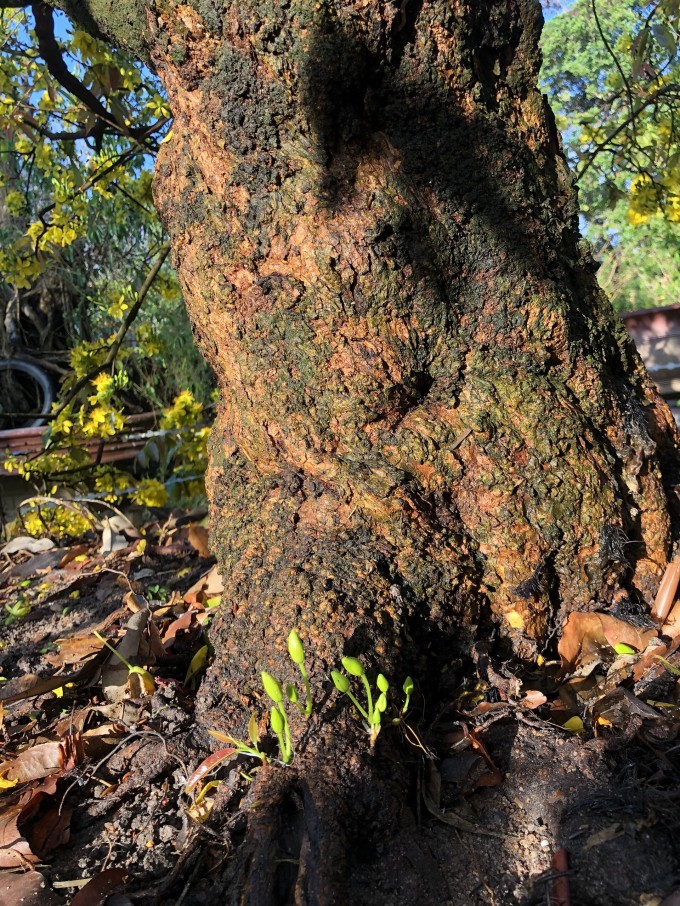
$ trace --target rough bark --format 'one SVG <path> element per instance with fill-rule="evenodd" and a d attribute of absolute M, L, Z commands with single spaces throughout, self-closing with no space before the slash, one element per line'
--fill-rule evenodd
<path fill-rule="evenodd" d="M 409 673 L 433 701 L 440 675 L 481 634 L 493 631 L 523 658 L 545 649 L 570 609 L 646 608 L 668 559 L 672 538 L 666 486 L 672 486 L 676 438 L 670 413 L 655 392 L 628 337 L 596 283 L 594 261 L 578 234 L 576 196 L 549 108 L 536 88 L 541 15 L 538 0 L 195 0 L 191 3 L 156 0 L 148 12 L 147 46 L 169 96 L 176 122 L 156 165 L 155 192 L 199 343 L 218 377 L 221 395 L 209 476 L 214 544 L 226 588 L 212 633 L 217 655 L 201 695 L 203 722 L 239 735 L 252 709 L 261 712 L 259 671 L 266 668 L 287 682 L 295 677 L 284 651 L 287 632 L 296 626 L 311 656 L 318 710 L 310 731 L 297 722 L 295 767 L 261 773 L 255 798 L 276 803 L 280 823 L 287 807 L 298 830 L 276 831 L 270 812 L 254 820 L 238 889 L 246 902 L 341 902 L 342 855 L 357 828 L 364 828 L 375 802 L 396 803 L 407 777 L 373 757 L 363 734 L 327 693 L 322 677 L 347 653 L 399 680 Z M 289 834 L 301 868 L 286 881 L 265 846 Z M 385 829 L 394 813 L 385 805 L 375 823 Z"/>

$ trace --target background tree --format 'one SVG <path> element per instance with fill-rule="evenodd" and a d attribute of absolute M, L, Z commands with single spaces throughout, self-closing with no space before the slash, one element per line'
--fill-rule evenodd
<path fill-rule="evenodd" d="M 82 444 L 121 432 L 130 413 L 168 407 L 181 392 L 185 395 L 163 418 L 164 429 L 198 428 L 204 447 L 206 431 L 200 414 L 212 388 L 209 371 L 194 348 L 177 278 L 167 263 L 167 240 L 154 209 L 150 190 L 152 161 L 171 120 L 157 78 L 130 58 L 55 17 L 50 8 L 38 5 L 29 10 L 4 10 L 0 17 L 2 102 L 0 109 L 2 183 L 0 201 L 0 269 L 3 306 L 0 343 L 3 353 L 36 360 L 62 380 L 60 400 L 50 421 L 47 454 L 14 464 L 26 478 L 52 486 L 55 482 L 109 496 L 128 490 L 139 503 L 158 504 L 170 499 L 161 482 L 178 439 L 165 438 L 165 456 L 155 442 L 157 477 L 141 484 L 128 471 L 93 465 Z M 10 413 L 18 392 L 11 371 L 1 374 L 2 412 Z M 187 475 L 201 469 L 194 434 L 182 448 Z M 16 424 L 11 414 L 5 416 L 3 428 Z M 182 469 L 175 455 L 175 484 Z"/>
<path fill-rule="evenodd" d="M 288 632 L 296 626 L 313 661 L 316 720 L 292 719 L 297 755 L 290 769 L 264 768 L 253 785 L 245 842 L 231 866 L 233 897 L 241 902 L 348 902 L 343 883 L 366 895 L 381 865 L 361 863 L 356 851 L 388 846 L 410 778 L 403 758 L 386 759 L 398 736 L 382 733 L 377 757 L 366 733 L 331 700 L 322 677 L 344 654 L 362 658 L 372 679 L 379 669 L 393 680 L 410 675 L 432 708 L 449 694 L 462 658 L 511 655 L 528 660 L 546 651 L 570 610 L 599 609 L 642 615 L 655 593 L 673 542 L 668 500 L 676 481 L 676 436 L 673 422 L 594 277 L 594 262 L 579 238 L 575 196 L 551 112 L 537 89 L 541 8 L 534 0 L 385 2 L 246 1 L 121 3 L 62 3 L 85 27 L 149 58 L 167 91 L 174 120 L 172 137 L 161 145 L 153 187 L 197 337 L 218 378 L 221 396 L 209 470 L 213 539 L 226 591 L 211 633 L 216 655 L 198 702 L 202 724 L 244 737 L 264 669 L 290 682 L 297 676 L 285 650 Z"/>
<path fill-rule="evenodd" d="M 622 0 L 579 0 L 547 23 L 542 40 L 544 55 L 542 81 L 550 96 L 564 140 L 566 154 L 577 175 L 581 210 L 588 223 L 587 234 L 603 264 L 599 280 L 618 309 L 641 308 L 676 303 L 680 297 L 680 145 L 678 127 L 680 112 L 680 61 L 678 55 L 678 3 L 633 3 Z"/>

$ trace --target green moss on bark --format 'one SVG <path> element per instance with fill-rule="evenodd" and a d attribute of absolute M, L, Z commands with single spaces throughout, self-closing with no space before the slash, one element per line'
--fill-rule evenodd
<path fill-rule="evenodd" d="M 82 28 L 97 37 L 110 42 L 141 60 L 149 62 L 149 47 L 150 35 L 143 0 L 87 0 L 46 0 L 51 5 L 62 10 Z"/>

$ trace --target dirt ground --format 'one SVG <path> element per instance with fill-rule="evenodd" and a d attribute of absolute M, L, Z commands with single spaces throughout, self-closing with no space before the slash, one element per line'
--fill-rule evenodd
<path fill-rule="evenodd" d="M 189 543 L 185 535 L 141 550 L 137 538 L 107 557 L 98 553 L 96 540 L 66 557 L 64 550 L 6 555 L 0 583 L 4 622 L 0 627 L 0 697 L 4 702 L 2 773 L 23 751 L 60 739 L 78 739 L 75 756 L 69 749 L 58 771 L 0 789 L 0 906 L 50 906 L 57 903 L 156 906 L 205 906 L 239 900 L 230 877 L 231 858 L 242 837 L 255 761 L 233 760 L 215 774 L 222 784 L 206 791 L 203 807 L 196 801 L 201 785 L 186 793 L 188 778 L 217 745 L 193 720 L 196 679 L 186 680 L 187 669 L 203 643 L 210 609 L 191 588 L 213 565 Z M 572 733 L 555 724 L 546 708 L 524 709 L 512 701 L 495 700 L 473 718 L 450 712 L 445 730 L 453 738 L 462 725 L 474 731 L 475 745 L 455 745 L 435 766 L 442 795 L 433 811 L 427 760 L 407 741 L 376 747 L 376 759 L 402 750 L 414 774 L 410 797 L 404 802 L 396 833 L 372 851 L 358 845 L 346 899 L 355 906 L 409 906 L 422 903 L 425 877 L 430 904 L 513 906 L 670 906 L 680 903 L 680 713 L 675 705 L 676 677 L 666 673 L 662 690 L 667 710 L 629 712 L 624 727 L 600 735 Z M 87 660 L 92 628 L 101 627 L 106 638 L 125 636 L 131 592 L 147 602 L 159 624 L 166 656 L 154 659 L 155 692 L 113 703 L 103 692 L 101 670 L 73 676 Z M 570 899 L 564 899 L 552 860 L 560 849 L 568 850 Z M 39 682 L 58 673 L 72 676 L 71 684 L 41 692 Z M 452 810 L 475 830 L 463 830 L 442 820 Z M 57 640 L 76 639 L 70 648 Z M 416 727 L 423 739 L 429 728 Z"/>

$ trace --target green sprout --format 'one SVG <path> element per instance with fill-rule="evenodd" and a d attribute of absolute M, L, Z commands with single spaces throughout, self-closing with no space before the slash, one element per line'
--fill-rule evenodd
<path fill-rule="evenodd" d="M 412 679 L 409 675 L 405 680 L 402 688 L 405 695 L 405 702 L 401 714 L 404 715 L 408 710 L 410 699 L 414 689 L 414 684 Z"/>
<path fill-rule="evenodd" d="M 248 732 L 249 740 L 253 743 L 252 747 L 230 735 L 214 730 L 208 730 L 209 734 L 219 741 L 230 743 L 237 751 L 240 754 L 258 758 L 264 763 L 268 760 L 266 755 L 259 748 L 259 743 L 258 724 L 256 715 L 252 713 L 248 726 Z"/>
<path fill-rule="evenodd" d="M 96 636 L 123 665 L 128 670 L 128 676 L 132 676 L 133 673 L 138 676 L 145 695 L 153 695 L 156 690 L 156 684 L 149 671 L 142 667 L 135 667 L 118 651 L 95 629 L 91 633 Z"/>
<path fill-rule="evenodd" d="M 413 679 L 408 675 L 402 686 L 402 691 L 404 692 L 405 698 L 403 706 L 398 716 L 393 718 L 391 722 L 394 725 L 402 725 L 406 726 L 405 716 L 408 711 L 412 694 L 414 690 L 414 684 Z"/>
<path fill-rule="evenodd" d="M 313 704 L 308 674 L 304 664 L 305 654 L 301 639 L 297 631 L 292 629 L 288 637 L 288 650 L 291 660 L 298 666 L 304 683 L 306 699 L 306 703 L 304 709 L 300 703 L 297 692 L 291 685 L 286 686 L 286 692 L 288 697 L 291 702 L 296 705 L 301 712 L 307 719 L 311 716 L 313 708 Z M 292 696 L 290 690 L 292 690 L 295 697 Z"/>
<path fill-rule="evenodd" d="M 156 690 L 156 686 L 153 678 L 149 671 L 142 667 L 134 666 L 95 629 L 93 633 L 104 645 L 128 670 L 129 676 L 134 674 L 140 676 L 140 682 L 145 695 L 152 695 Z"/>
<path fill-rule="evenodd" d="M 360 679 L 365 687 L 367 705 L 364 709 L 352 692 L 350 681 L 347 676 L 336 671 L 331 671 L 331 678 L 337 690 L 348 697 L 363 718 L 371 737 L 371 745 L 373 745 L 380 731 L 382 716 L 387 706 L 387 692 L 389 688 L 389 682 L 381 672 L 376 679 L 376 685 L 379 693 L 374 704 L 371 688 L 362 663 L 355 657 L 343 657 L 342 666 L 350 676 Z"/>
<path fill-rule="evenodd" d="M 4 619 L 4 623 L 8 626 L 17 621 L 22 619 L 27 616 L 31 609 L 31 601 L 24 595 L 19 595 L 15 603 L 5 603 L 4 607 L 7 613 Z"/>
<path fill-rule="evenodd" d="M 285 711 L 284 696 L 280 683 L 268 672 L 262 670 L 261 675 L 264 691 L 274 703 L 274 707 L 270 710 L 270 725 L 278 740 L 283 763 L 288 764 L 292 758 L 292 746 L 289 726 Z"/>

